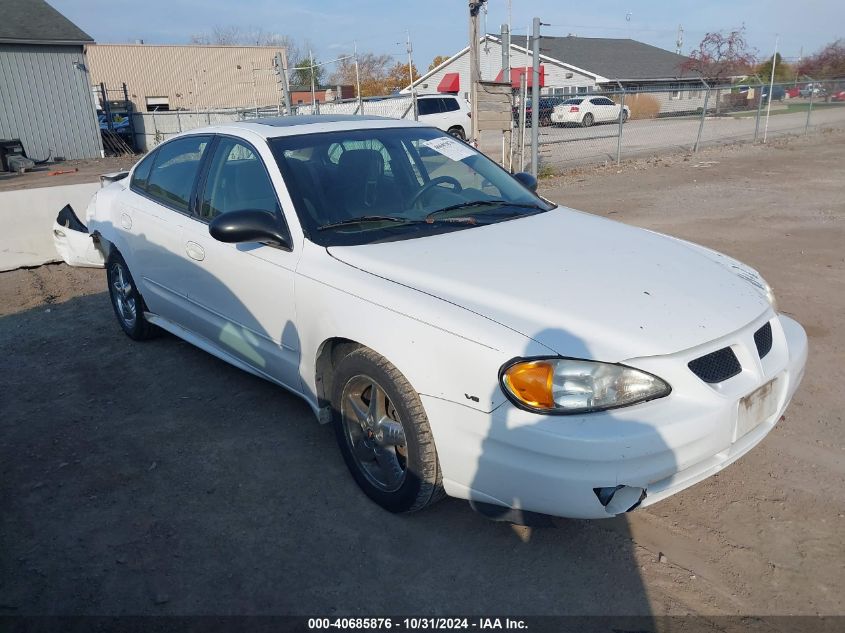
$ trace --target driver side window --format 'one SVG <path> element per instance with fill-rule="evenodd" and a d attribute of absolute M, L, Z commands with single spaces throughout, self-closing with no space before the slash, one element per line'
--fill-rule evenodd
<path fill-rule="evenodd" d="M 210 163 L 207 179 L 200 198 L 199 215 L 201 220 L 210 221 L 223 213 L 242 210 L 261 210 L 276 214 L 280 211 L 275 191 L 263 162 L 251 147 L 234 139 L 221 137 Z"/>

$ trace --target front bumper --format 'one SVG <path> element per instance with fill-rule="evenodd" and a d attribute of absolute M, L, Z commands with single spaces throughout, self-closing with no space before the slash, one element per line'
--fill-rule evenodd
<path fill-rule="evenodd" d="M 634 359 L 624 362 L 665 378 L 674 387 L 671 395 L 661 399 L 626 408 L 581 416 L 544 416 L 521 410 L 507 402 L 488 414 L 429 396 L 422 396 L 436 442 L 446 493 L 455 497 L 537 513 L 576 518 L 605 518 L 626 510 L 617 504 L 602 505 L 594 489 L 621 486 L 644 489 L 647 494 L 641 505 L 648 506 L 717 473 L 756 446 L 779 421 L 802 378 L 807 356 L 807 338 L 801 326 L 787 316 L 767 314 L 738 332 L 698 348 L 669 356 Z M 697 378 L 686 366 L 688 360 L 730 344 L 743 365 L 742 373 L 719 384 L 710 386 Z M 772 405 L 764 418 L 744 434 L 738 427 L 740 400 L 772 381 Z M 757 358 L 752 333 L 771 318 L 774 346 L 764 359 Z"/>

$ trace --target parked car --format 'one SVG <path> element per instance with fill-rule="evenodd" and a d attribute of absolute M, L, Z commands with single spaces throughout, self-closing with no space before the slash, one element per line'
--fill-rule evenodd
<path fill-rule="evenodd" d="M 434 94 L 432 95 L 418 95 L 417 103 L 418 120 L 422 122 L 442 130 L 453 136 L 462 140 L 466 140 L 470 129 L 470 122 L 471 112 L 468 102 L 463 97 L 447 94 Z"/>
<path fill-rule="evenodd" d="M 539 99 L 540 108 L 538 114 L 539 127 L 547 126 L 551 124 L 551 115 L 554 108 L 565 101 L 564 97 L 547 96 Z M 533 125 L 532 112 L 533 109 L 531 100 L 527 100 L 525 108 L 526 127 L 530 127 Z M 518 124 L 520 119 L 520 107 L 518 104 L 511 109 L 515 123 Z"/>
<path fill-rule="evenodd" d="M 410 121 L 367 117 L 317 116 L 257 120 L 191 130 L 159 144 L 127 173 L 111 175 L 93 198 L 81 222 L 65 209 L 53 229 L 59 251 L 70 265 L 105 265 L 110 299 L 119 326 L 132 339 L 142 342 L 164 329 L 227 362 L 302 396 L 320 422 L 332 424 L 345 464 L 365 494 L 390 512 L 416 512 L 446 495 L 466 499 L 487 516 L 523 518 L 530 513 L 602 519 L 654 503 L 719 471 L 755 447 L 776 426 L 802 378 L 808 343 L 802 326 L 777 310 L 772 289 L 754 269 L 702 246 L 554 205 L 536 194 L 536 180 L 526 174 L 510 175 L 486 156 L 435 128 Z"/>
<path fill-rule="evenodd" d="M 777 101 L 781 101 L 786 97 L 786 92 L 783 86 L 775 84 L 776 85 L 771 86 L 771 90 L 772 100 Z M 761 88 L 761 98 L 768 101 L 770 85 L 763 85 Z"/>
<path fill-rule="evenodd" d="M 831 101 L 840 102 L 845 101 L 845 90 L 838 90 L 840 91 L 833 92 L 831 96 Z"/>
<path fill-rule="evenodd" d="M 809 83 L 799 88 L 799 95 L 802 97 L 809 98 L 811 95 L 816 96 L 826 96 L 825 88 L 823 84 L 815 83 Z"/>
<path fill-rule="evenodd" d="M 561 104 L 555 107 L 551 115 L 551 122 L 556 125 L 577 124 L 588 127 L 596 123 L 619 121 L 626 122 L 630 115 L 630 110 L 628 106 L 621 106 L 610 99 L 602 96 L 594 96 L 592 97 L 582 97 L 567 99 Z"/>

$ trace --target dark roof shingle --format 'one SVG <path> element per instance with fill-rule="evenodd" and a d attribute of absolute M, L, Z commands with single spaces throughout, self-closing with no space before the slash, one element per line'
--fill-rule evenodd
<path fill-rule="evenodd" d="M 611 80 L 644 80 L 669 79 L 694 76 L 692 72 L 682 70 L 682 65 L 689 58 L 657 47 L 630 39 L 567 37 L 541 37 L 540 44 L 541 54 L 599 75 Z"/>
<path fill-rule="evenodd" d="M 44 44 L 67 43 L 87 43 L 95 40 L 43 0 L 0 0 L 0 43 L 25 43 Z"/>

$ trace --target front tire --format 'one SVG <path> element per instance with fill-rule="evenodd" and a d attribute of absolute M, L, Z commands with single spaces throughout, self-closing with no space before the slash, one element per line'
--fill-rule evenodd
<path fill-rule="evenodd" d="M 404 376 L 388 361 L 368 348 L 359 348 L 342 359 L 335 370 L 332 399 L 333 424 L 340 451 L 355 481 L 368 497 L 387 510 L 394 513 L 416 512 L 444 497 L 440 470 L 433 438 L 420 398 Z"/>
<path fill-rule="evenodd" d="M 626 123 L 629 117 L 628 112 L 624 110 L 623 110 L 620 116 L 621 116 L 621 122 L 622 124 Z"/>
<path fill-rule="evenodd" d="M 112 249 L 107 262 L 107 280 L 111 302 L 119 324 L 125 333 L 134 340 L 139 341 L 150 339 L 158 334 L 158 328 L 147 321 L 144 314 L 146 307 L 123 257 L 116 249 Z"/>

